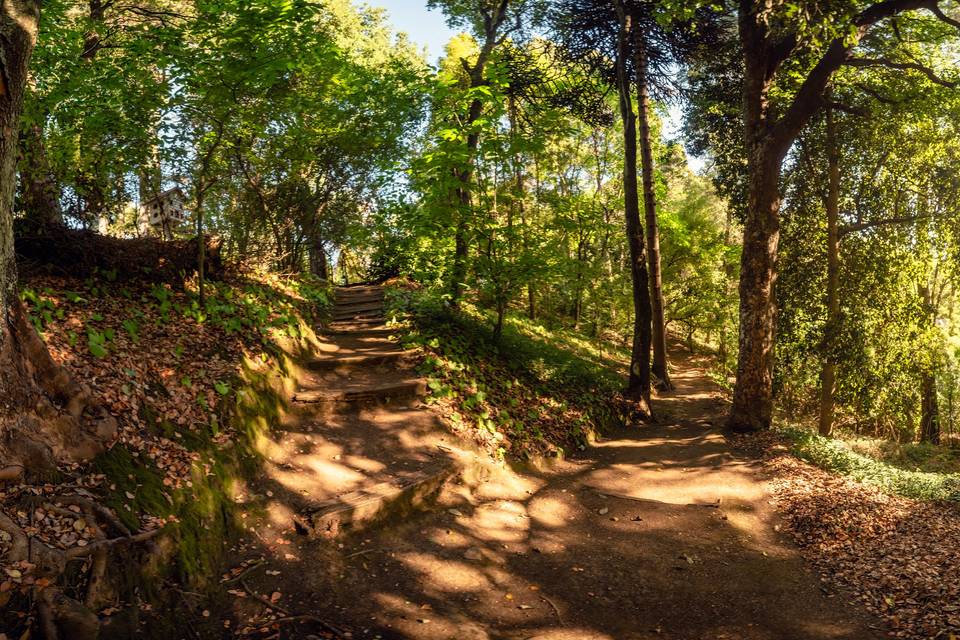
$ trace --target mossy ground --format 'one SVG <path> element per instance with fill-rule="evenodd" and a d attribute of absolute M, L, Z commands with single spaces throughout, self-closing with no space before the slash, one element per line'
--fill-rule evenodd
<path fill-rule="evenodd" d="M 849 442 L 839 439 L 826 438 L 806 429 L 785 426 L 778 429 L 788 442 L 793 453 L 798 457 L 828 471 L 841 474 L 863 483 L 875 486 L 888 493 L 914 499 L 960 501 L 960 474 L 953 465 L 945 465 L 940 461 L 947 453 L 940 447 L 929 445 L 895 446 L 889 443 L 884 446 L 877 443 L 866 443 L 862 440 Z M 938 471 L 925 469 L 942 469 Z"/>
<path fill-rule="evenodd" d="M 205 598 L 214 598 L 224 555 L 239 531 L 234 499 L 237 487 L 259 474 L 263 441 L 282 420 L 303 359 L 319 345 L 313 329 L 333 301 L 328 287 L 313 281 L 282 281 L 274 277 L 252 275 L 209 285 L 206 303 L 200 306 L 189 288 L 134 282 L 119 282 L 107 276 L 78 281 L 46 279 L 25 284 L 25 302 L 35 324 L 52 350 L 82 380 L 99 373 L 97 391 L 121 421 L 121 438 L 82 471 L 102 477 L 96 498 L 112 510 L 130 531 L 140 530 L 147 519 L 166 520 L 166 533 L 150 544 L 120 552 L 108 568 L 110 621 L 104 628 L 102 638 L 165 638 L 190 636 L 203 621 L 183 613 L 184 594 L 203 593 Z M 171 448 L 178 452 L 173 463 L 165 459 Z"/>

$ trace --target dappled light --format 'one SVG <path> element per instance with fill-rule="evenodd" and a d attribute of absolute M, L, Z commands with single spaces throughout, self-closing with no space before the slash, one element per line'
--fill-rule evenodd
<path fill-rule="evenodd" d="M 956 640 L 960 635 L 960 75 L 960 0 L 254 0 L 0 0 L 0 640 L 872 640 Z"/>

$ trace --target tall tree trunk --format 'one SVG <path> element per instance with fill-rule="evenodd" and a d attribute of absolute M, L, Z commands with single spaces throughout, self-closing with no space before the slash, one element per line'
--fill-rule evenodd
<path fill-rule="evenodd" d="M 840 328 L 840 304 L 839 293 L 840 259 L 839 216 L 840 178 L 839 151 L 836 136 L 836 123 L 833 109 L 826 108 L 826 141 L 828 164 L 828 190 L 825 205 L 827 220 L 828 239 L 827 244 L 827 316 L 824 335 L 821 374 L 821 391 L 819 421 L 819 433 L 824 436 L 831 436 L 834 419 L 834 393 L 836 378 L 836 361 L 834 351 L 835 338 Z"/>
<path fill-rule="evenodd" d="M 645 251 L 643 227 L 641 223 L 637 169 L 637 143 L 636 120 L 632 104 L 632 86 L 627 69 L 631 21 L 625 10 L 622 0 L 616 0 L 615 4 L 620 22 L 618 38 L 617 73 L 620 112 L 624 127 L 624 207 L 633 293 L 634 323 L 630 369 L 626 397 L 637 403 L 637 411 L 645 417 L 651 417 L 650 392 L 651 303 Z"/>
<path fill-rule="evenodd" d="M 461 299 L 467 276 L 470 243 L 469 236 L 470 232 L 471 198 L 470 182 L 472 178 L 472 170 L 468 168 L 457 172 L 457 178 L 460 183 L 457 188 L 457 210 L 456 215 L 454 259 L 451 274 L 450 297 L 451 304 L 456 306 Z M 467 144 L 471 154 L 475 151 L 476 145 L 471 146 Z"/>
<path fill-rule="evenodd" d="M 646 228 L 647 250 L 652 314 L 653 374 L 658 378 L 658 389 L 668 390 L 673 387 L 669 375 L 666 344 L 666 334 L 659 234 L 654 186 L 654 169 L 651 136 L 649 120 L 650 112 L 648 78 L 648 61 L 646 35 L 638 26 L 633 33 L 635 62 L 637 77 L 637 96 L 640 128 L 639 139 L 641 155 L 643 194 Z"/>
<path fill-rule="evenodd" d="M 202 309 L 205 304 L 205 273 L 206 243 L 204 237 L 204 225 L 203 210 L 205 191 L 202 180 L 197 192 L 196 201 L 196 209 L 195 213 L 196 217 L 197 253 L 198 297 L 199 304 Z"/>
<path fill-rule="evenodd" d="M 329 275 L 328 264 L 328 258 L 323 239 L 320 233 L 319 226 L 315 221 L 311 230 L 308 249 L 310 273 L 320 279 L 327 280 Z"/>
<path fill-rule="evenodd" d="M 0 6 L 0 480 L 13 480 L 26 473 L 42 474 L 53 470 L 57 460 L 88 460 L 102 450 L 104 442 L 115 436 L 116 422 L 103 412 L 97 420 L 88 412 L 97 409 L 88 390 L 75 383 L 65 371 L 53 361 L 45 345 L 28 320 L 18 297 L 13 235 L 13 207 L 19 124 L 30 57 L 36 40 L 40 9 L 38 2 L 31 0 L 9 0 Z"/>
<path fill-rule="evenodd" d="M 453 265 L 451 270 L 450 299 L 452 305 L 456 306 L 461 298 L 467 274 L 470 241 L 472 200 L 471 196 L 475 157 L 479 144 L 479 135 L 471 129 L 483 113 L 483 103 L 478 99 L 471 101 L 464 126 L 469 132 L 466 143 L 467 153 L 465 165 L 456 172 L 458 183 L 456 190 L 456 201 L 457 205 L 455 231 L 455 248 Z M 469 76 L 469 88 L 474 89 L 484 85 L 486 81 L 484 77 L 486 66 L 498 42 L 499 32 L 506 18 L 510 0 L 498 0 L 495 7 L 481 9 L 485 31 L 483 44 L 480 49 L 476 62 L 472 65 L 462 60 Z"/>

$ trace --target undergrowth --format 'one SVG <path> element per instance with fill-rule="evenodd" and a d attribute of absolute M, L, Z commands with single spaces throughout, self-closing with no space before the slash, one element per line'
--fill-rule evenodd
<path fill-rule="evenodd" d="M 796 427 L 781 427 L 777 430 L 789 441 L 792 452 L 798 457 L 828 471 L 838 473 L 857 481 L 877 487 L 886 492 L 911 499 L 960 501 L 960 473 L 939 473 L 904 469 L 889 462 L 859 453 L 844 441 L 821 436 L 809 430 Z"/>
<path fill-rule="evenodd" d="M 116 441 L 87 467 L 71 471 L 90 476 L 94 494 L 132 531 L 150 522 L 167 527 L 174 542 L 169 557 L 123 566 L 118 581 L 128 585 L 130 599 L 160 597 L 167 579 L 202 588 L 217 575 L 225 544 L 238 530 L 233 517 L 233 486 L 255 474 L 262 458 L 257 445 L 283 413 L 295 361 L 312 351 L 313 327 L 332 304 L 332 293 L 326 284 L 309 278 L 283 279 L 261 273 L 209 283 L 204 305 L 189 288 L 136 281 L 119 281 L 113 272 L 85 279 L 43 277 L 23 283 L 23 300 L 31 319 L 53 354 L 78 380 L 95 381 L 94 391 L 119 420 L 120 432 Z M 20 492 L 0 493 L 0 507 L 11 511 Z M 164 628 L 149 637 L 171 637 Z"/>
<path fill-rule="evenodd" d="M 390 288 L 386 298 L 388 313 L 395 318 L 409 315 L 411 321 L 402 328 L 404 344 L 419 347 L 427 353 L 420 370 L 428 379 L 430 394 L 427 401 L 438 404 L 455 430 L 471 437 L 502 456 L 560 455 L 572 449 L 585 447 L 592 435 L 619 421 L 617 396 L 623 380 L 615 353 L 603 355 L 578 334 L 547 329 L 522 317 L 508 316 L 499 342 L 494 340 L 489 316 L 465 302 L 458 310 L 449 309 L 427 291 Z"/>

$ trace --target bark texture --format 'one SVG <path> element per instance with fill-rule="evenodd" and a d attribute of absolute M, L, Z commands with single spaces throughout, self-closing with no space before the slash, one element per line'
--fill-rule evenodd
<path fill-rule="evenodd" d="M 628 75 L 627 62 L 630 52 L 631 22 L 621 0 L 615 3 L 620 23 L 618 38 L 617 73 L 620 111 L 624 126 L 624 210 L 632 281 L 634 312 L 634 326 L 629 377 L 625 395 L 629 401 L 636 403 L 637 411 L 645 419 L 651 417 L 650 393 L 651 389 L 650 369 L 651 333 L 651 305 L 643 226 L 641 222 L 637 170 L 637 141 L 636 120 L 631 97 L 633 85 Z"/>
<path fill-rule="evenodd" d="M 648 59 L 646 37 L 640 28 L 636 28 L 633 35 L 637 84 L 637 95 L 640 130 L 639 135 L 641 158 L 644 209 L 646 226 L 647 250 L 652 317 L 653 375 L 658 379 L 658 387 L 662 390 L 670 390 L 672 386 L 669 375 L 666 342 L 666 329 L 661 265 L 660 242 L 654 186 L 654 168 L 650 127 L 649 121 L 650 117 L 648 67 Z"/>

